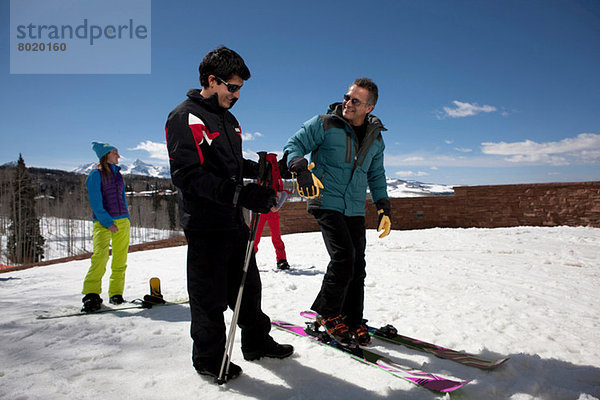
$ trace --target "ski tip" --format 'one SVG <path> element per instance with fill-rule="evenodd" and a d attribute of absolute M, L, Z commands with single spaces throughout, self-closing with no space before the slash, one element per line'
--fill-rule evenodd
<path fill-rule="evenodd" d="M 300 314 L 301 316 L 307 318 L 316 318 L 316 312 L 308 310 L 300 312 Z"/>
<path fill-rule="evenodd" d="M 494 365 L 494 367 L 497 367 L 505 363 L 510 360 L 510 357 L 506 357 L 506 358 L 501 359 L 497 361 Z"/>
<path fill-rule="evenodd" d="M 452 392 L 461 388 L 472 380 L 460 381 L 456 381 L 448 379 L 437 377 L 433 379 L 429 378 L 409 377 L 404 378 L 407 379 L 420 386 L 435 392 L 441 393 L 445 393 Z"/>
<path fill-rule="evenodd" d="M 464 365 L 475 367 L 484 370 L 490 370 L 495 369 L 510 360 L 510 359 L 511 358 L 507 357 L 506 358 L 495 360 L 477 361 L 477 360 L 470 362 L 463 362 L 463 366 Z"/>
<path fill-rule="evenodd" d="M 440 391 L 445 393 L 449 392 L 452 392 L 461 388 L 473 380 L 465 380 L 467 381 L 462 381 L 454 382 L 455 384 L 449 387 L 442 390 Z"/>

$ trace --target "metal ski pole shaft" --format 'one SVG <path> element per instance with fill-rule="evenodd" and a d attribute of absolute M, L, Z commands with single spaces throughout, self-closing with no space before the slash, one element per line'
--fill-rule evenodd
<path fill-rule="evenodd" d="M 247 245 L 243 268 L 242 276 L 233 315 L 222 361 L 219 376 L 216 381 L 220 385 L 225 384 L 227 374 L 229 370 L 230 361 L 232 353 L 237 323 L 248 269 L 254 247 L 254 243 L 260 215 L 260 213 L 252 213 L 251 226 L 249 239 Z M 266 152 L 259 152 L 259 182 L 264 185 L 268 184 L 266 177 L 268 172 L 266 166 Z"/>
<path fill-rule="evenodd" d="M 248 269 L 254 244 L 255 236 L 260 216 L 260 213 L 253 213 L 251 221 L 251 228 L 250 237 L 247 246 L 245 257 L 244 266 L 233 315 L 225 348 L 225 350 L 217 383 L 221 385 L 226 382 L 226 376 L 229 370 L 229 366 L 232 353 L 240 306 L 245 284 Z"/>

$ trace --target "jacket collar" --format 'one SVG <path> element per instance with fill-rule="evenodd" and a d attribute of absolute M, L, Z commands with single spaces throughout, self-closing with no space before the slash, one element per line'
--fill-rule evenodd
<path fill-rule="evenodd" d="M 371 130 L 385 131 L 387 130 L 379 118 L 370 113 L 366 115 L 367 125 L 367 129 L 368 133 Z M 326 113 L 339 118 L 348 124 L 347 120 L 343 118 L 342 109 L 342 102 L 335 102 L 330 105 Z"/>
<path fill-rule="evenodd" d="M 187 97 L 191 100 L 205 107 L 210 111 L 218 114 L 222 114 L 228 111 L 228 109 L 223 108 L 219 106 L 218 100 L 218 96 L 216 93 L 211 96 L 207 98 L 201 95 L 201 89 L 190 89 L 187 93 Z"/>

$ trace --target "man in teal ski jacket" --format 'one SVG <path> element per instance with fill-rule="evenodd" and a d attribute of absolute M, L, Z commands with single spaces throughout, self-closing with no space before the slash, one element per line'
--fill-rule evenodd
<path fill-rule="evenodd" d="M 288 155 L 290 171 L 296 176 L 296 186 L 301 196 L 308 198 L 308 211 L 317 219 L 330 257 L 330 261 L 320 291 L 311 308 L 318 313 L 317 320 L 335 340 L 343 344 L 349 344 L 354 340 L 363 345 L 369 344 L 370 338 L 363 321 L 365 265 L 365 207 L 367 186 L 370 190 L 372 199 L 378 210 L 379 219 L 378 231 L 384 231 L 379 237 L 386 237 L 391 228 L 390 205 L 387 190 L 383 152 L 385 147 L 382 132 L 386 130 L 379 118 L 370 114 L 377 101 L 378 89 L 375 83 L 366 77 L 355 80 L 344 96 L 344 101 L 330 106 L 327 114 L 315 116 L 303 124 L 300 130 L 290 138 L 284 148 Z M 310 153 L 310 163 L 303 157 Z"/>

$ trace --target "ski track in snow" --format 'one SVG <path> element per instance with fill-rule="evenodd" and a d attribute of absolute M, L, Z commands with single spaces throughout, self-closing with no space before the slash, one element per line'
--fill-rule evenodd
<path fill-rule="evenodd" d="M 496 370 L 483 371 L 388 343 L 374 341 L 373 349 L 409 366 L 449 377 L 475 380 L 450 396 L 433 393 L 306 340 L 275 329 L 271 332 L 276 341 L 294 344 L 296 353 L 286 360 L 243 361 L 238 331 L 232 359 L 245 370 L 242 376 L 224 386 L 216 386 L 211 380 L 197 375 L 191 366 L 188 304 L 52 320 L 37 320 L 34 316 L 44 310 L 71 311 L 80 308 L 82 282 L 90 260 L 77 261 L 0 274 L 0 399 L 15 400 L 54 399 L 288 399 L 292 400 L 343 399 L 566 399 L 588 400 L 600 398 L 600 265 L 600 229 L 581 227 L 523 227 L 492 229 L 435 229 L 393 232 L 386 238 L 378 240 L 376 231 L 367 230 L 367 268 L 365 314 L 372 325 L 394 324 L 403 335 L 490 358 L 511 357 L 510 361 Z M 276 271 L 274 250 L 268 237 L 262 238 L 257 257 L 263 283 L 263 309 L 271 318 L 304 323 L 298 312 L 309 308 L 320 287 L 328 258 L 319 232 L 283 236 L 291 271 Z M 149 277 L 160 276 L 164 296 L 169 300 L 186 298 L 185 247 L 130 253 L 124 298 L 131 300 L 147 293 Z"/>

